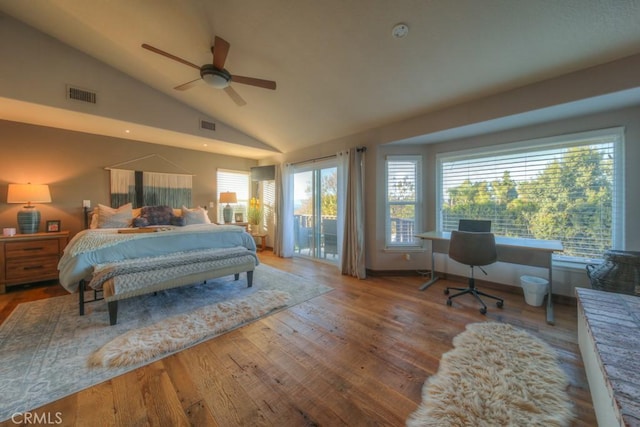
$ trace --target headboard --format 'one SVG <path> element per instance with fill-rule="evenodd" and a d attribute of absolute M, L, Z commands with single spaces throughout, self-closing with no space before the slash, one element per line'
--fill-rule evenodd
<path fill-rule="evenodd" d="M 90 218 L 92 211 L 92 209 L 88 207 L 84 206 L 83 208 L 84 220 L 84 229 L 88 229 L 90 224 Z"/>

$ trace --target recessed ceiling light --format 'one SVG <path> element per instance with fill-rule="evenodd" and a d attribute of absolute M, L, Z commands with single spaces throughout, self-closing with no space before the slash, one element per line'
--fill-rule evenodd
<path fill-rule="evenodd" d="M 124 132 L 128 134 L 130 133 L 130 130 L 128 129 L 127 128 Z"/>
<path fill-rule="evenodd" d="M 395 38 L 403 38 L 408 35 L 409 29 L 408 24 L 400 23 L 394 26 L 392 30 L 392 36 Z"/>

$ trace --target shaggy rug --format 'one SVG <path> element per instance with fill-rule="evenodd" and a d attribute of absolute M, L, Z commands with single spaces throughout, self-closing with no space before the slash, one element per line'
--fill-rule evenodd
<path fill-rule="evenodd" d="M 110 326 L 106 305 L 103 301 L 87 304 L 85 316 L 78 316 L 77 294 L 20 304 L 0 327 L 0 421 L 9 419 L 13 413 L 31 410 L 114 377 L 225 332 L 234 329 L 284 308 L 303 302 L 330 290 L 327 286 L 312 283 L 307 279 L 260 264 L 255 271 L 253 288 L 247 288 L 245 274 L 237 282 L 230 276 L 210 281 L 206 284 L 185 287 L 120 301 L 117 325 Z"/>
<path fill-rule="evenodd" d="M 420 406 L 409 418 L 406 423 L 408 427 L 427 426 L 545 426 L 568 426 L 573 418 L 573 406 L 566 392 L 568 381 L 564 372 L 558 365 L 555 353 L 546 343 L 526 332 L 510 325 L 492 322 L 468 324 L 467 330 L 455 337 L 453 341 L 454 349 L 442 355 L 438 372 L 425 382 L 422 393 L 423 400 Z"/>

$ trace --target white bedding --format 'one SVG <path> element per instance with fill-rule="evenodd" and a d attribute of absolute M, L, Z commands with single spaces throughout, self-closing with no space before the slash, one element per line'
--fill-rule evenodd
<path fill-rule="evenodd" d="M 205 224 L 199 224 L 179 227 L 163 226 L 160 231 L 151 233 L 119 234 L 117 229 L 98 229 L 84 230 L 75 235 L 65 249 L 58 266 L 60 283 L 70 292 L 77 292 L 78 282 L 83 279 L 90 279 L 95 265 L 133 258 L 164 255 L 176 252 L 213 248 L 229 248 L 241 246 L 255 252 L 256 246 L 253 237 L 241 227 L 225 225 Z"/>

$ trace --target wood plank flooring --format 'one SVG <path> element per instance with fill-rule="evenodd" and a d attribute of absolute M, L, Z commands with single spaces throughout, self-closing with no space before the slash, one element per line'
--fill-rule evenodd
<path fill-rule="evenodd" d="M 469 323 L 490 320 L 502 321 L 522 328 L 541 338 L 555 348 L 570 379 L 569 393 L 575 404 L 576 417 L 573 426 L 597 426 L 577 341 L 576 305 L 555 305 L 556 326 L 546 325 L 544 308 L 527 306 L 521 294 L 501 291 L 506 301 L 503 310 L 490 305 L 486 316 L 481 315 L 474 299 L 465 297 L 456 299 L 452 307 L 446 307 L 443 291 L 448 282 L 441 280 L 423 293 L 417 289 L 422 281 L 419 277 L 377 277 L 361 280 L 339 275 L 336 267 L 303 259 L 280 259 L 267 251 L 259 254 L 263 263 L 333 287 L 333 291 L 189 349 L 37 409 L 36 414 L 60 412 L 64 425 L 171 426 L 370 426 L 375 425 L 402 426 L 421 400 L 421 390 L 425 379 L 436 372 L 441 355 L 452 348 L 452 339 Z M 15 289 L 0 297 L 0 322 L 4 321 L 19 302 L 67 294 L 59 285 Z M 14 426 L 9 421 L 1 425 Z"/>

